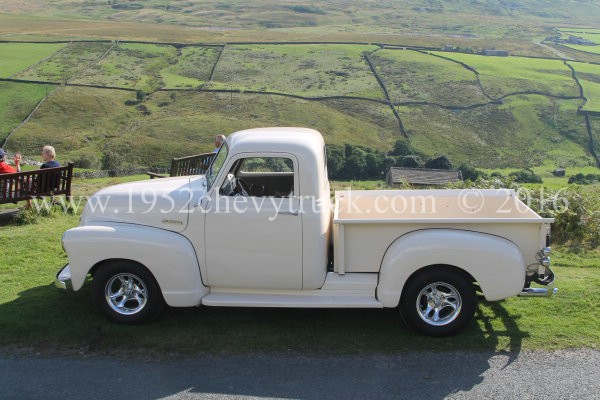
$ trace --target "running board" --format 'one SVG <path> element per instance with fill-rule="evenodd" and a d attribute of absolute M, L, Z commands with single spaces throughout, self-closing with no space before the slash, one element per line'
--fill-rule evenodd
<path fill-rule="evenodd" d="M 208 306 L 239 307 L 259 307 L 282 308 L 383 308 L 383 304 L 373 297 L 368 296 L 346 295 L 302 294 L 295 295 L 291 294 L 258 294 L 236 293 L 224 293 L 212 293 L 206 296 L 202 300 L 202 304 Z"/>

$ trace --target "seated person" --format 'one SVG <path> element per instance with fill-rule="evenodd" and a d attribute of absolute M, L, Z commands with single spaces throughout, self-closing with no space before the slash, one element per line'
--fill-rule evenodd
<path fill-rule="evenodd" d="M 44 162 L 43 163 L 40 168 L 40 169 L 61 167 L 59 162 L 55 160 L 56 154 L 55 150 L 53 146 L 52 146 L 47 145 L 43 147 L 42 152 L 42 158 Z"/>
<path fill-rule="evenodd" d="M 13 173 L 20 172 L 20 167 L 21 155 L 18 153 L 16 153 L 13 160 L 15 165 L 15 167 L 8 165 L 5 161 L 6 156 L 6 152 L 2 149 L 0 147 L 0 174 L 5 173 Z"/>

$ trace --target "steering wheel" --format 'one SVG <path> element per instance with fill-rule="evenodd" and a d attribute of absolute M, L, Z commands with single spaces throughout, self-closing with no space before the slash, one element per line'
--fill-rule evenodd
<path fill-rule="evenodd" d="M 246 197 L 250 196 L 251 188 L 252 190 L 252 185 L 250 185 L 241 178 L 237 177 L 239 178 L 236 178 L 236 193 L 242 196 L 246 196 Z"/>

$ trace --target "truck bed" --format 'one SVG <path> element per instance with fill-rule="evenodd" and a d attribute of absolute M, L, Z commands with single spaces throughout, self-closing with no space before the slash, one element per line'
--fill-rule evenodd
<path fill-rule="evenodd" d="M 519 199 L 513 190 L 390 190 L 368 191 L 336 191 L 335 196 L 334 223 L 347 223 L 438 223 L 481 222 L 498 223 L 521 222 L 551 222 L 551 219 L 545 220 L 538 215 Z"/>
<path fill-rule="evenodd" d="M 388 247 L 398 238 L 412 231 L 427 229 L 453 229 L 479 232 L 503 237 L 515 243 L 519 243 L 524 255 L 534 257 L 539 248 L 539 243 L 546 234 L 553 219 L 541 217 L 519 200 L 513 190 L 385 190 L 381 191 L 336 191 L 333 220 L 334 258 L 334 271 L 338 273 L 353 272 L 375 272 L 379 271 L 381 261 Z M 535 258 L 526 260 L 530 263 L 536 262 Z"/>

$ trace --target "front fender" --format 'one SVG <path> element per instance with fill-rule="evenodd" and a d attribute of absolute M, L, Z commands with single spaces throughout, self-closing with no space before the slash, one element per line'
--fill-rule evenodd
<path fill-rule="evenodd" d="M 147 226 L 119 223 L 109 223 L 100 225 L 89 225 L 77 227 L 69 230 L 63 236 L 64 246 L 69 258 L 73 290 L 79 290 L 93 266 L 103 261 L 113 259 L 123 259 L 135 261 L 143 265 L 153 274 L 159 285 L 166 303 L 171 306 L 197 306 L 209 290 L 202 283 L 198 261 L 195 250 L 187 238 L 177 233 Z"/>
<path fill-rule="evenodd" d="M 519 248 L 512 242 L 500 237 L 478 232 L 447 229 L 427 229 L 408 233 L 395 240 L 387 250 L 382 261 L 379 283 L 377 289 L 377 298 L 387 307 L 397 307 L 404 285 L 411 275 L 421 268 L 433 265 L 450 265 L 466 271 L 478 282 L 484 295 L 487 300 L 500 300 L 520 293 L 525 283 L 526 267 L 524 258 Z"/>

